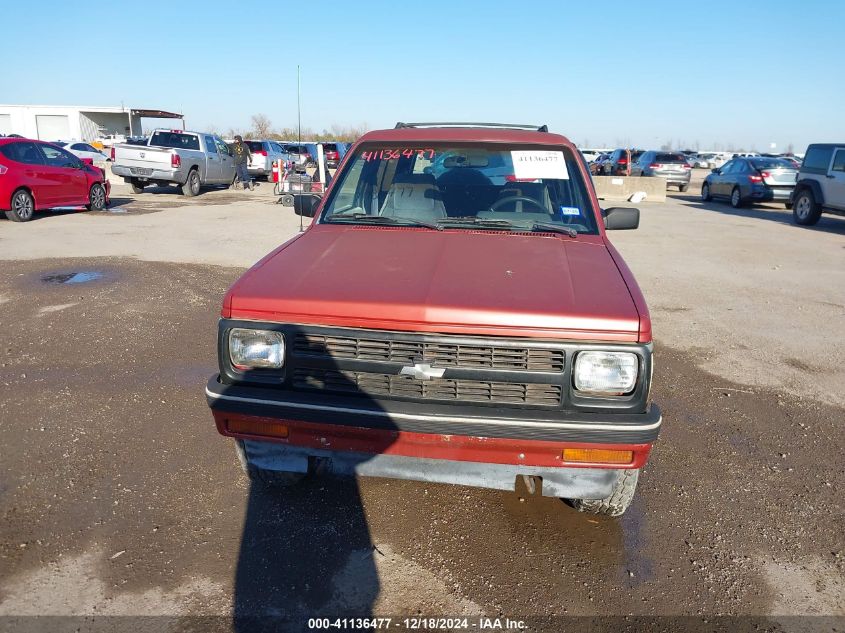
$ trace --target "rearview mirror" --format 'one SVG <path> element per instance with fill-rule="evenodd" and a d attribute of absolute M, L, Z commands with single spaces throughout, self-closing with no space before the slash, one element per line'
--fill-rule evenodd
<path fill-rule="evenodd" d="M 295 194 L 293 202 L 294 210 L 295 214 L 300 216 L 313 218 L 322 199 L 321 196 L 313 194 Z"/>
<path fill-rule="evenodd" d="M 615 207 L 603 211 L 605 228 L 608 230 L 626 230 L 638 228 L 640 212 L 638 208 L 629 208 Z"/>

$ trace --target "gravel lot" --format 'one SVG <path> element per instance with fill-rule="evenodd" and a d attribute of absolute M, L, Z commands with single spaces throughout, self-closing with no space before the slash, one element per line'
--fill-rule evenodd
<path fill-rule="evenodd" d="M 790 212 L 773 204 L 735 211 L 724 203 L 701 204 L 694 195 L 672 193 L 665 204 L 642 204 L 641 230 L 611 235 L 640 282 L 652 311 L 656 343 L 655 399 L 664 409 L 664 426 L 633 506 L 620 521 L 580 515 L 557 500 L 495 491 L 373 479 L 354 482 L 315 480 L 282 496 L 251 488 L 236 464 L 231 443 L 217 435 L 202 394 L 205 381 L 215 370 L 215 324 L 222 295 L 242 270 L 299 229 L 299 218 L 275 202 L 267 183 L 253 192 L 213 191 L 191 200 L 161 189 L 135 196 L 116 185 L 113 208 L 103 213 L 55 212 L 23 225 L 0 220 L 0 426 L 5 432 L 0 454 L 0 615 L 164 615 L 156 630 L 188 630 L 197 623 L 183 616 L 276 615 L 282 630 L 300 630 L 305 618 L 320 615 L 466 614 L 525 618 L 544 615 L 764 615 L 780 630 L 841 630 L 845 623 L 845 522 L 841 449 L 845 416 L 845 220 L 827 217 L 811 229 L 793 226 Z M 101 274 L 88 283 L 58 283 L 75 271 Z M 227 617 L 205 621 L 204 629 L 228 630 L 233 624 Z M 561 625 L 537 622 L 529 630 L 561 630 Z M 835 615 L 835 621 L 793 618 Z M 256 630 L 237 621 L 236 630 Z"/>

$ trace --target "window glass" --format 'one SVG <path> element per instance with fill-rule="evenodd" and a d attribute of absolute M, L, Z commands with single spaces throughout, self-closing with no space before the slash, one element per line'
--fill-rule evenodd
<path fill-rule="evenodd" d="M 537 223 L 561 225 L 579 232 L 596 234 L 598 230 L 592 205 L 581 175 L 579 159 L 566 148 L 519 146 L 515 147 L 502 144 L 468 144 L 462 145 L 434 143 L 424 147 L 369 145 L 359 148 L 334 189 L 321 220 L 325 222 L 364 223 L 363 216 L 382 216 L 388 221 L 444 222 L 444 226 L 472 229 L 471 222 L 496 222 L 502 230 L 528 231 Z M 514 167 L 517 159 L 525 161 Z M 547 161 L 554 161 L 551 170 Z"/>
<path fill-rule="evenodd" d="M 55 167 L 76 167 L 79 163 L 79 159 L 63 149 L 47 144 L 40 144 L 39 146 L 46 160 L 46 164 Z"/>
<path fill-rule="evenodd" d="M 44 159 L 34 143 L 28 142 L 16 142 L 0 146 L 0 152 L 7 158 L 14 161 L 26 164 L 44 164 Z"/>
<path fill-rule="evenodd" d="M 261 141 L 245 141 L 245 144 L 249 147 L 250 151 L 254 153 L 257 152 L 264 151 L 263 142 Z"/>
<path fill-rule="evenodd" d="M 683 154 L 677 153 L 657 153 L 655 157 L 656 162 L 663 163 L 682 163 L 686 162 L 686 158 Z"/>
<path fill-rule="evenodd" d="M 826 173 L 829 165 L 832 153 L 832 148 L 818 147 L 814 147 L 808 149 L 803 162 L 802 171 L 822 173 Z"/>
<path fill-rule="evenodd" d="M 205 144 L 209 153 L 218 153 L 215 140 L 213 136 L 207 135 L 204 138 Z"/>
<path fill-rule="evenodd" d="M 774 158 L 755 158 L 750 161 L 754 168 L 758 170 L 767 169 L 795 169 L 794 165 L 790 162 L 784 159 Z"/>
<path fill-rule="evenodd" d="M 217 149 L 218 153 L 227 155 L 231 156 L 231 151 L 229 147 L 223 140 L 218 137 L 213 137 L 217 145 Z"/>
<path fill-rule="evenodd" d="M 841 172 L 845 172 L 845 149 L 838 149 L 835 154 L 831 171 Z"/>
<path fill-rule="evenodd" d="M 195 150 L 199 150 L 199 139 L 197 135 L 193 134 L 182 133 L 177 131 L 164 131 L 158 130 L 152 136 L 149 145 L 152 146 L 181 149 Z"/>
<path fill-rule="evenodd" d="M 737 160 L 730 160 L 722 166 L 721 170 L 720 170 L 722 174 L 733 173 L 737 165 Z"/>
<path fill-rule="evenodd" d="M 87 148 L 90 147 L 82 143 L 76 143 L 72 145 L 71 145 L 70 149 L 77 151 L 91 151 L 91 150 Z"/>

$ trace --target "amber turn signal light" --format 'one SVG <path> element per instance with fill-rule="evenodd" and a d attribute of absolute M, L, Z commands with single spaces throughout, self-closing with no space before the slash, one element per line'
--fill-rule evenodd
<path fill-rule="evenodd" d="M 582 448 L 566 448 L 563 452 L 563 460 L 567 462 L 594 463 L 619 464 L 627 464 L 633 462 L 633 451 L 627 450 L 596 449 Z"/>
<path fill-rule="evenodd" d="M 226 423 L 227 430 L 233 433 L 267 436 L 281 438 L 287 438 L 289 434 L 289 430 L 287 426 L 269 422 L 234 419 L 236 420 L 228 419 Z"/>

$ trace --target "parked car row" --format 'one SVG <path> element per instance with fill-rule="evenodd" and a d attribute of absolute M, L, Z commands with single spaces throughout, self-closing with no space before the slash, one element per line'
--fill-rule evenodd
<path fill-rule="evenodd" d="M 705 202 L 715 198 L 726 198 L 734 208 L 762 201 L 782 201 L 786 207 L 792 209 L 794 221 L 800 225 L 815 225 L 824 213 L 845 216 L 845 143 L 811 144 L 800 164 L 794 157 L 766 156 L 736 157 L 721 167 L 713 169 L 702 184 L 701 197 Z"/>

